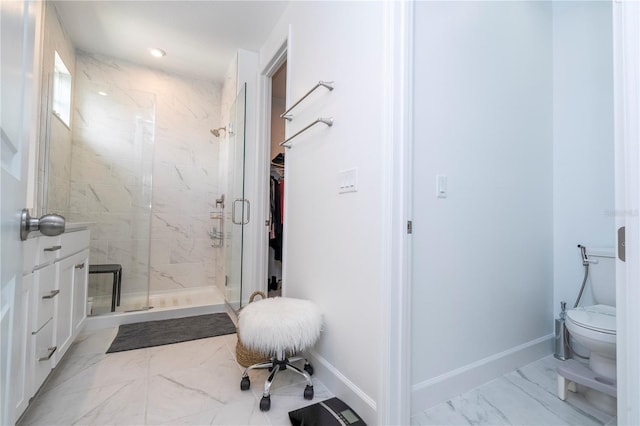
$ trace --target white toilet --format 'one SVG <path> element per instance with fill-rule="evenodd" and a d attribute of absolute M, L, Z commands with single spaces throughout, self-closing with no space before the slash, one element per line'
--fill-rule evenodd
<path fill-rule="evenodd" d="M 588 386 L 584 392 L 585 398 L 596 407 L 610 414 L 615 414 L 616 408 L 615 388 L 616 384 L 616 319 L 615 276 L 615 249 L 592 249 L 587 251 L 590 263 L 589 270 L 590 284 L 595 304 L 590 306 L 580 306 L 574 309 L 568 310 L 565 321 L 567 329 L 574 342 L 590 351 L 589 356 L 588 367 L 591 371 L 584 375 L 590 378 L 583 381 L 575 379 L 576 383 Z M 601 391 L 608 386 L 608 391 Z"/>

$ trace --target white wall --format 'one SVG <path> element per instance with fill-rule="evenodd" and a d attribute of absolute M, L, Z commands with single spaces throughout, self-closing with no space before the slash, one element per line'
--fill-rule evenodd
<path fill-rule="evenodd" d="M 561 301 L 566 301 L 568 307 L 572 307 L 578 295 L 584 272 L 577 244 L 582 244 L 588 247 L 613 247 L 615 240 L 614 217 L 614 143 L 613 120 L 613 67 L 612 4 L 607 1 L 597 2 L 553 2 L 554 157 L 554 314 L 558 314 Z M 587 305 L 593 300 L 588 286 L 581 302 Z"/>
<path fill-rule="evenodd" d="M 417 2 L 415 6 L 414 91 L 413 288 L 412 344 L 413 412 L 417 412 L 550 351 L 549 335 L 552 329 L 553 266 L 552 211 L 553 193 L 551 7 L 547 2 Z M 447 175 L 449 196 L 443 199 L 436 197 L 436 174 Z"/>
<path fill-rule="evenodd" d="M 335 123 L 332 129 L 320 124 L 296 139 L 286 154 L 285 239 L 283 290 L 286 296 L 315 300 L 324 313 L 325 328 L 314 350 L 315 367 L 319 377 L 334 392 L 349 404 L 370 424 L 378 424 L 376 416 L 381 359 L 381 341 L 382 317 L 379 312 L 381 287 L 381 234 L 382 183 L 379 171 L 382 165 L 383 127 L 383 82 L 385 34 L 384 6 L 383 2 L 291 2 L 261 51 L 260 71 L 264 70 L 290 33 L 288 56 L 288 105 L 296 101 L 320 80 L 334 80 L 336 89 L 332 92 L 322 89 L 295 109 L 293 122 L 287 124 L 287 134 L 291 135 L 320 116 L 334 117 Z M 338 171 L 358 168 L 358 192 L 340 195 L 338 191 Z"/>

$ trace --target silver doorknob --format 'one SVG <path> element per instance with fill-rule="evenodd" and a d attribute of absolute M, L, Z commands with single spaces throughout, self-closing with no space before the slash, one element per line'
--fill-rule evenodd
<path fill-rule="evenodd" d="M 22 241 L 26 240 L 29 233 L 35 231 L 40 231 L 43 235 L 50 236 L 56 236 L 65 232 L 65 219 L 62 215 L 50 214 L 44 215 L 40 218 L 34 218 L 30 217 L 28 209 L 22 209 L 21 217 L 20 236 Z"/>

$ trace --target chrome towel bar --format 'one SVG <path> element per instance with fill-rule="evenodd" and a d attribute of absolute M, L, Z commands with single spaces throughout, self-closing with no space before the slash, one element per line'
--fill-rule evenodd
<path fill-rule="evenodd" d="M 279 116 L 285 119 L 291 121 L 293 117 L 289 113 L 306 98 L 318 88 L 320 87 L 324 87 L 331 91 L 335 88 L 333 86 L 334 81 L 319 81 L 316 85 L 303 96 L 293 105 L 283 113 Z"/>
<path fill-rule="evenodd" d="M 291 146 L 286 144 L 288 143 L 299 135 L 318 123 L 322 123 L 330 127 L 333 125 L 333 117 L 325 118 L 320 117 L 313 122 L 302 129 L 279 144 L 279 145 L 287 148 L 291 148 Z"/>

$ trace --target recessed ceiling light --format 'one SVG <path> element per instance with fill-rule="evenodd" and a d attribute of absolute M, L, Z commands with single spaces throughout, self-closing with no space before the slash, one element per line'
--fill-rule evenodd
<path fill-rule="evenodd" d="M 102 96 L 106 96 L 108 95 L 107 93 L 103 91 L 99 91 L 98 94 Z"/>
<path fill-rule="evenodd" d="M 149 48 L 149 51 L 151 55 L 157 58 L 160 58 L 166 56 L 166 52 L 164 50 L 157 48 Z"/>

